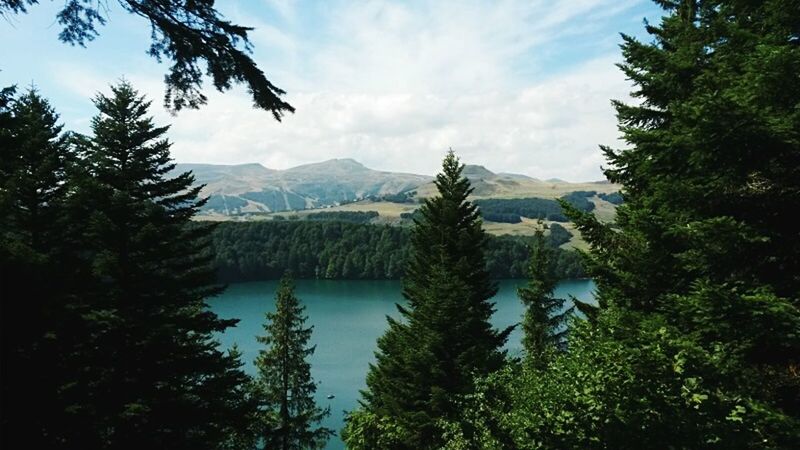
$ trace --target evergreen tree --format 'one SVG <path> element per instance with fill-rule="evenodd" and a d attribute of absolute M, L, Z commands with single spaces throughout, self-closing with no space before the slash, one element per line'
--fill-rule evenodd
<path fill-rule="evenodd" d="M 69 166 L 74 158 L 58 120 L 58 116 L 48 102 L 32 89 L 17 98 L 10 87 L 0 92 L 0 277 L 2 362 L 0 366 L 2 427 L 3 448 L 23 440 L 33 447 L 52 447 L 57 442 L 64 424 L 64 405 L 60 403 L 61 388 L 68 383 L 63 364 L 69 351 L 67 344 L 76 331 L 69 328 L 71 321 L 68 288 L 75 280 L 75 259 L 70 257 L 71 239 L 65 206 L 70 185 L 68 178 Z"/>
<path fill-rule="evenodd" d="M 472 191 L 468 180 L 462 176 L 463 167 L 451 150 L 443 161 L 443 169 L 435 181 L 439 195 L 426 201 L 420 209 L 421 218 L 415 221 L 410 259 L 404 280 L 404 295 L 408 301 L 408 306 L 397 305 L 403 321 L 389 319 L 389 329 L 378 341 L 377 360 L 368 373 L 363 409 L 350 415 L 344 433 L 345 440 L 350 448 L 376 448 L 380 445 L 401 449 L 437 448 L 440 442 L 437 421 L 458 416 L 457 397 L 472 391 L 474 377 L 488 374 L 501 367 L 505 355 L 501 349 L 511 329 L 499 333 L 488 323 L 494 308 L 488 300 L 496 294 L 496 286 L 490 279 L 485 256 L 486 236 L 476 207 L 466 199 Z M 392 430 L 391 445 L 381 435 L 386 427 Z"/>
<path fill-rule="evenodd" d="M 72 409 L 85 427 L 75 432 L 88 448 L 217 448 L 246 423 L 251 407 L 244 396 L 247 379 L 235 355 L 221 353 L 212 337 L 236 322 L 220 319 L 207 309 L 204 299 L 218 292 L 205 250 L 209 228 L 187 226 L 202 201 L 195 200 L 199 187 L 191 188 L 193 178 L 190 172 L 168 177 L 174 166 L 169 157 L 170 143 L 164 136 L 168 128 L 155 126 L 147 114 L 149 104 L 126 81 L 112 87 L 112 96 L 98 95 L 94 102 L 100 113 L 92 120 L 93 136 L 84 141 L 85 172 L 73 201 L 85 214 L 83 255 L 93 274 L 84 294 L 87 312 L 84 317 L 90 335 L 76 356 L 76 364 L 84 365 L 72 387 L 67 392 L 75 402 Z"/>
<path fill-rule="evenodd" d="M 578 323 L 570 333 L 569 352 L 556 358 L 545 370 L 529 369 L 489 383 L 491 388 L 473 397 L 466 424 L 450 423 L 451 448 L 491 448 L 496 436 L 513 436 L 515 448 L 646 448 L 793 449 L 800 440 L 800 269 L 800 240 L 794 216 L 800 207 L 800 84 L 796 79 L 800 65 L 800 5 L 795 1 L 658 0 L 666 12 L 659 24 L 646 26 L 653 39 L 645 43 L 624 35 L 622 69 L 635 84 L 636 105 L 614 104 L 627 149 L 604 149 L 609 160 L 608 178 L 623 185 L 624 199 L 613 228 L 566 206 L 592 248 L 588 256 L 590 273 L 598 282 L 599 307 L 591 321 Z M 480 416 L 500 404 L 502 415 Z M 504 432 L 497 434 L 492 427 L 499 423 Z"/>
<path fill-rule="evenodd" d="M 527 360 L 531 363 L 539 366 L 545 365 L 552 351 L 563 347 L 566 333 L 566 322 L 573 308 L 564 309 L 565 300 L 556 298 L 552 295 L 558 281 L 554 271 L 553 256 L 554 250 L 547 244 L 542 230 L 537 230 L 531 246 L 530 267 L 530 280 L 528 284 L 518 289 L 518 296 L 526 308 L 522 323 L 523 336 L 522 341 Z"/>
<path fill-rule="evenodd" d="M 647 26 L 655 41 L 646 43 L 624 36 L 622 69 L 637 87 L 633 95 L 643 101 L 635 106 L 615 102 L 621 129 L 629 148 L 619 150 L 603 147 L 611 165 L 606 174 L 611 181 L 624 185 L 625 203 L 618 208 L 616 231 L 588 216 L 571 211 L 593 249 L 590 258 L 591 271 L 598 282 L 601 305 L 611 303 L 635 311 L 660 313 L 685 333 L 699 337 L 701 346 L 723 354 L 730 365 L 717 368 L 725 373 L 726 388 L 764 402 L 779 415 L 786 413 L 800 421 L 800 378 L 793 374 L 800 361 L 800 342 L 797 331 L 790 326 L 800 320 L 800 240 L 793 218 L 800 206 L 800 85 L 797 81 L 800 53 L 797 43 L 800 11 L 795 1 L 707 1 L 685 0 L 678 2 L 660 2 L 668 14 L 659 25 Z M 738 379 L 750 369 L 761 382 L 756 391 Z"/>
<path fill-rule="evenodd" d="M 326 428 L 313 426 L 330 414 L 329 409 L 320 409 L 314 401 L 316 385 L 311 377 L 310 368 L 307 358 L 313 354 L 315 346 L 308 347 L 313 327 L 305 327 L 304 307 L 295 295 L 293 282 L 289 275 L 283 275 L 275 299 L 276 312 L 266 314 L 267 322 L 264 326 L 265 334 L 256 338 L 268 348 L 260 351 L 255 363 L 258 373 L 256 384 L 256 395 L 261 401 L 261 430 L 259 434 L 265 449 L 287 450 L 322 449 L 334 431 Z"/>

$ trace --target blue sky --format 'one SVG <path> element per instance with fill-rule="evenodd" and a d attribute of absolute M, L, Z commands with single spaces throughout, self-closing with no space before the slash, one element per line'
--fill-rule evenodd
<path fill-rule="evenodd" d="M 90 97 L 123 76 L 153 100 L 153 113 L 159 123 L 172 123 L 173 155 L 179 162 L 238 163 L 258 162 L 275 169 L 333 158 L 352 157 L 375 169 L 435 174 L 446 148 L 453 147 L 465 162 L 484 165 L 494 171 L 517 172 L 541 178 L 556 177 L 574 181 L 602 179 L 600 144 L 620 145 L 610 98 L 627 100 L 630 86 L 618 70 L 620 31 L 644 38 L 643 18 L 656 22 L 662 11 L 646 0 L 490 1 L 295 1 L 281 0 L 217 1 L 218 7 L 229 20 L 256 28 L 251 34 L 255 59 L 273 83 L 287 91 L 287 98 L 298 110 L 277 124 L 269 113 L 253 109 L 242 86 L 222 95 L 207 87 L 210 103 L 200 110 L 170 115 L 161 107 L 166 63 L 160 65 L 145 54 L 149 41 L 149 25 L 142 19 L 124 12 L 114 1 L 109 2 L 108 24 L 100 29 L 100 36 L 84 48 L 60 44 L 55 14 L 62 2 L 44 0 L 25 14 L 0 21 L 0 85 L 35 86 L 53 102 L 67 128 L 85 132 L 94 110 Z"/>

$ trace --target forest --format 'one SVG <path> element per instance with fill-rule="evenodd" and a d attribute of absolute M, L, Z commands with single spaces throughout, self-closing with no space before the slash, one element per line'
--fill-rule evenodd
<path fill-rule="evenodd" d="M 497 222 L 512 223 L 517 223 L 521 222 L 521 217 L 559 222 L 567 222 L 570 220 L 563 214 L 562 201 L 582 211 L 591 212 L 596 206 L 587 198 L 598 194 L 594 191 L 575 191 L 564 196 L 558 200 L 538 198 L 520 198 L 506 199 L 498 198 L 474 200 L 474 204 L 479 207 L 482 215 L 486 220 Z"/>
<path fill-rule="evenodd" d="M 407 227 L 353 223 L 373 216 L 364 212 L 322 212 L 306 216 L 304 220 L 257 221 L 251 222 L 225 222 L 214 226 L 210 249 L 220 282 L 229 283 L 233 282 L 278 279 L 288 270 L 297 278 L 350 279 L 399 279 L 403 276 L 409 254 L 411 230 Z M 486 252 L 486 266 L 494 279 L 528 277 L 527 264 L 531 242 L 529 238 L 505 236 L 488 236 Z M 557 224 L 550 224 L 546 242 L 553 247 L 555 272 L 558 279 L 579 278 L 585 276 L 580 256 L 575 252 L 557 248 L 571 238 L 570 232 Z"/>
<path fill-rule="evenodd" d="M 332 220 L 297 220 L 209 225 L 193 221 L 205 202 L 190 172 L 175 175 L 169 126 L 154 118 L 151 101 L 124 78 L 91 99 L 95 111 L 84 134 L 68 130 L 48 98 L 33 86 L 0 88 L 0 352 L 0 447 L 50 449 L 322 449 L 337 431 L 350 450 L 731 449 L 796 449 L 800 440 L 800 236 L 795 215 L 800 206 L 800 5 L 796 0 L 657 0 L 662 17 L 644 24 L 645 39 L 623 34 L 619 67 L 631 85 L 631 99 L 612 101 L 620 137 L 616 146 L 601 146 L 606 179 L 621 186 L 614 223 L 599 221 L 584 192 L 553 202 L 471 200 L 472 186 L 455 151 L 446 152 L 435 179 L 436 194 L 424 200 L 409 227 L 391 227 Z M 150 22 L 148 56 L 168 62 L 165 103 L 174 112 L 207 104 L 201 83 L 208 77 L 220 92 L 242 83 L 254 105 L 278 119 L 295 110 L 249 55 L 248 29 L 223 18 L 210 1 L 121 0 L 122 10 Z M 317 405 L 310 360 L 316 349 L 305 307 L 285 269 L 317 278 L 402 277 L 403 302 L 386 321 L 356 406 L 348 412 L 342 431 L 320 425 L 331 410 Z M 238 321 L 217 317 L 206 302 L 224 289 L 219 281 L 280 277 L 279 287 L 266 313 L 253 374 L 246 373 L 239 347 L 220 348 L 218 337 Z M 566 237 L 563 227 L 526 238 L 492 238 L 484 231 L 482 212 L 573 221 L 590 248 L 579 255 L 585 274 L 596 282 L 595 302 L 568 301 L 554 296 L 557 280 L 575 267 L 574 255 L 556 249 Z M 104 3 L 76 0 L 56 5 L 60 40 L 80 46 L 94 39 L 105 22 Z M 524 275 L 527 281 L 516 293 L 525 309 L 517 325 L 499 329 L 492 325 L 498 273 Z M 42 6 L 36 0 L 0 0 L 0 14 L 14 16 Z M 510 355 L 505 346 L 515 327 L 522 333 L 522 353 Z"/>

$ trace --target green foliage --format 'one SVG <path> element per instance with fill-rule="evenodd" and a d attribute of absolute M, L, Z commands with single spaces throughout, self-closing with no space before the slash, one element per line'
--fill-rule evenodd
<path fill-rule="evenodd" d="M 76 175 L 78 186 L 72 199 L 79 217 L 85 217 L 80 236 L 82 264 L 91 271 L 80 293 L 81 322 L 74 326 L 84 333 L 67 372 L 72 382 L 62 393 L 73 401 L 68 410 L 81 425 L 74 428 L 71 438 L 89 448 L 130 447 L 217 448 L 244 427 L 253 406 L 244 398 L 247 379 L 236 356 L 220 352 L 212 336 L 234 324 L 236 320 L 222 320 L 206 309 L 205 298 L 219 292 L 208 257 L 204 256 L 209 227 L 186 227 L 202 202 L 195 199 L 199 188 L 191 188 L 193 180 L 188 172 L 173 178 L 164 178 L 174 167 L 169 155 L 170 143 L 163 137 L 168 127 L 157 127 L 147 115 L 149 105 L 127 82 L 112 87 L 112 96 L 98 95 L 94 101 L 99 113 L 92 121 L 93 136 L 81 140 L 83 174 Z"/>
<path fill-rule="evenodd" d="M 437 448 L 441 442 L 437 424 L 441 419 L 457 417 L 459 412 L 454 399 L 472 391 L 474 377 L 491 373 L 502 365 L 504 354 L 500 349 L 511 329 L 499 332 L 491 327 L 489 320 L 494 310 L 489 300 L 496 292 L 496 285 L 491 282 L 484 254 L 486 240 L 477 208 L 466 200 L 471 191 L 469 181 L 462 175 L 463 167 L 451 151 L 444 160 L 443 169 L 435 181 L 440 195 L 426 200 L 421 209 L 422 220 L 416 221 L 412 236 L 412 250 L 404 280 L 404 295 L 408 300 L 408 307 L 397 305 L 403 321 L 389 319 L 389 329 L 378 341 L 375 364 L 370 366 L 362 408 L 351 414 L 343 434 L 348 444 L 358 448 L 378 448 L 380 439 L 389 439 L 392 448 L 403 449 Z M 381 432 L 388 429 L 394 432 L 393 437 L 383 438 Z"/>
<path fill-rule="evenodd" d="M 395 194 L 390 194 L 378 196 L 376 195 L 368 196 L 367 199 L 374 201 L 385 201 L 395 203 L 414 203 L 415 199 L 416 191 L 412 190 L 413 191 L 408 191 L 402 192 Z"/>
<path fill-rule="evenodd" d="M 624 202 L 624 198 L 620 192 L 613 192 L 608 194 L 604 193 L 597 194 L 599 198 L 616 205 L 620 205 Z"/>
<path fill-rule="evenodd" d="M 519 223 L 522 221 L 521 216 L 517 214 L 503 213 L 494 213 L 485 211 L 481 211 L 481 214 L 484 220 L 487 221 L 502 223 Z"/>
<path fill-rule="evenodd" d="M 596 191 L 575 191 L 561 197 L 561 200 L 565 201 L 571 205 L 574 208 L 584 212 L 589 212 L 593 211 L 595 207 L 594 203 L 587 199 L 596 195 Z"/>
<path fill-rule="evenodd" d="M 513 199 L 478 199 L 473 202 L 480 210 L 483 217 L 487 220 L 498 222 L 506 222 L 513 220 L 513 216 L 535 219 L 545 219 L 560 222 L 565 222 L 569 220 L 564 216 L 561 204 L 557 200 L 537 198 L 515 198 Z M 577 191 L 562 197 L 580 210 L 588 212 L 594 210 L 594 204 L 586 198 L 595 195 L 595 191 Z"/>
<path fill-rule="evenodd" d="M 526 308 L 522 322 L 523 337 L 522 342 L 526 355 L 526 361 L 535 365 L 546 365 L 552 353 L 557 350 L 564 348 L 566 331 L 566 323 L 572 312 L 573 308 L 564 308 L 565 299 L 553 298 L 552 294 L 559 280 L 555 275 L 552 255 L 553 251 L 546 243 L 543 233 L 540 229 L 534 237 L 531 250 L 530 265 L 530 280 L 527 285 L 518 289 L 518 296 Z"/>
<path fill-rule="evenodd" d="M 213 231 L 211 247 L 219 281 L 230 282 L 277 279 L 287 270 L 299 278 L 356 279 L 397 279 L 402 278 L 410 252 L 410 230 L 402 227 L 323 221 L 279 221 L 229 222 L 218 224 Z M 527 261 L 529 256 L 528 238 L 505 236 L 498 237 L 488 236 L 486 252 L 486 266 L 493 278 L 498 279 L 528 277 Z M 584 277 L 581 258 L 575 252 L 554 248 L 553 255 L 556 276 L 560 279 Z M 548 242 L 554 247 L 569 239 L 569 232 L 556 224 L 551 224 Z"/>
<path fill-rule="evenodd" d="M 478 392 L 465 399 L 463 420 L 448 422 L 443 428 L 449 440 L 448 449 L 523 449 L 578 448 L 584 449 L 697 448 L 791 448 L 800 436 L 797 420 L 788 418 L 772 405 L 740 394 L 730 379 L 719 376 L 716 365 L 730 357 L 723 349 L 704 349 L 696 340 L 668 324 L 663 315 L 635 313 L 611 307 L 603 311 L 595 323 L 581 322 L 575 325 L 570 336 L 569 352 L 556 356 L 546 368 L 510 366 L 481 383 Z M 757 372 L 745 371 L 736 377 L 755 377 Z"/>
<path fill-rule="evenodd" d="M 793 214 L 800 205 L 800 110 L 798 26 L 800 18 L 797 2 L 781 1 L 658 1 L 667 12 L 660 24 L 646 26 L 654 40 L 644 43 L 624 35 L 622 71 L 636 84 L 636 105 L 615 104 L 627 149 L 604 149 L 610 162 L 607 178 L 623 185 L 624 203 L 618 208 L 616 225 L 606 225 L 564 201 L 565 209 L 593 250 L 586 255 L 591 275 L 597 280 L 600 309 L 591 311 L 590 320 L 574 322 L 566 353 L 557 355 L 545 369 L 532 366 L 486 378 L 477 393 L 465 398 L 463 420 L 449 420 L 442 428 L 449 440 L 448 448 L 648 448 L 791 449 L 800 441 L 800 297 L 800 239 Z"/>
<path fill-rule="evenodd" d="M 375 211 L 322 211 L 324 212 L 312 213 L 305 216 L 305 220 L 318 221 L 339 221 L 355 223 L 368 223 L 379 216 L 379 213 Z"/>
<path fill-rule="evenodd" d="M 199 206 L 189 173 L 168 180 L 163 176 L 172 169 L 165 127 L 156 127 L 146 115 L 149 104 L 125 83 L 112 88 L 113 97 L 98 96 L 95 101 L 100 114 L 92 120 L 93 137 L 64 136 L 51 106 L 34 91 L 15 99 L 12 92 L 5 89 L 0 97 L 0 165 L 1 261 L 3 277 L 2 328 L 3 361 L 2 424 L 3 447 L 13 446 L 22 441 L 40 448 L 232 448 L 230 437 L 249 426 L 247 419 L 254 407 L 245 396 L 246 377 L 236 354 L 221 354 L 212 336 L 235 322 L 221 320 L 207 310 L 203 299 L 219 291 L 213 284 L 213 270 L 204 254 L 208 229 L 187 224 Z"/>
<path fill-rule="evenodd" d="M 409 431 L 387 416 L 380 416 L 364 409 L 359 409 L 347 414 L 346 423 L 342 433 L 342 438 L 347 444 L 348 450 L 400 449 L 411 437 Z"/>
<path fill-rule="evenodd" d="M 719 377 L 752 371 L 764 390 L 753 389 L 750 381 L 735 377 L 734 389 L 744 398 L 783 408 L 787 418 L 800 418 L 800 378 L 795 375 L 800 353 L 794 345 L 797 330 L 788 326 L 800 318 L 800 241 L 792 213 L 800 206 L 800 110 L 800 86 L 793 82 L 800 67 L 800 48 L 796 45 L 799 11 L 794 1 L 742 2 L 715 1 L 666 4 L 668 14 L 660 25 L 647 28 L 656 40 L 647 44 L 625 36 L 623 70 L 637 85 L 634 95 L 644 100 L 635 106 L 616 103 L 621 129 L 630 148 L 623 150 L 604 149 L 612 167 L 606 172 L 611 181 L 623 184 L 625 203 L 618 208 L 616 232 L 573 210 L 584 237 L 594 248 L 588 264 L 598 282 L 601 304 L 613 303 L 638 311 L 662 313 L 669 323 L 697 340 L 697 345 L 709 350 L 713 347 L 727 349 L 729 361 L 717 367 Z M 778 323 L 763 319 L 781 310 L 783 316 Z M 768 381 L 778 374 L 782 381 L 775 385 Z M 749 349 L 752 340 L 761 343 Z"/>
<path fill-rule="evenodd" d="M 547 242 L 553 247 L 558 247 L 563 244 L 569 242 L 574 235 L 561 225 L 556 223 L 552 223 L 547 226 L 549 233 L 547 237 Z"/>
<path fill-rule="evenodd" d="M 294 112 L 294 108 L 279 98 L 285 93 L 271 83 L 249 55 L 251 48 L 248 36 L 250 28 L 234 24 L 224 19 L 214 7 L 214 1 L 132 0 L 122 0 L 118 3 L 125 11 L 149 20 L 152 40 L 147 53 L 159 61 L 163 58 L 174 62 L 165 78 L 166 87 L 165 105 L 176 111 L 186 107 L 197 108 L 208 100 L 202 92 L 204 74 L 211 77 L 215 88 L 221 91 L 229 90 L 234 82 L 246 84 L 256 107 L 271 111 L 278 121 L 285 112 Z M 106 24 L 107 5 L 91 0 L 67 0 L 55 18 L 62 28 L 58 38 L 67 44 L 83 46 L 92 41 L 99 35 L 97 28 Z M 26 13 L 29 6 L 39 4 L 38 0 L 0 0 L 0 15 Z"/>
<path fill-rule="evenodd" d="M 255 383 L 255 396 L 260 401 L 259 426 L 258 434 L 265 449 L 322 449 L 334 431 L 322 427 L 312 428 L 331 412 L 327 409 L 321 409 L 316 405 L 313 397 L 317 387 L 311 377 L 309 364 L 306 359 L 313 354 L 315 347 L 307 347 L 312 333 L 312 327 L 305 327 L 304 307 L 294 293 L 294 284 L 287 274 L 281 280 L 276 296 L 276 312 L 266 314 L 265 335 L 257 337 L 258 342 L 265 345 L 266 349 L 261 350 L 255 362 L 258 373 Z"/>

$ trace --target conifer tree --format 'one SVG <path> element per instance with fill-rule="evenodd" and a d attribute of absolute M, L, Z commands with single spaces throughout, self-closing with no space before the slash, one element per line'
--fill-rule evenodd
<path fill-rule="evenodd" d="M 62 364 L 68 351 L 66 344 L 75 330 L 69 330 L 68 286 L 73 280 L 74 258 L 69 258 L 70 238 L 65 204 L 70 186 L 68 172 L 73 156 L 55 112 L 48 102 L 32 89 L 15 99 L 13 87 L 0 92 L 0 278 L 0 327 L 2 347 L 2 361 L 0 365 L 2 446 L 7 447 L 22 440 L 33 447 L 52 447 L 57 442 L 64 419 L 63 408 L 59 401 L 61 387 L 67 383 Z"/>
<path fill-rule="evenodd" d="M 488 300 L 496 294 L 496 286 L 490 279 L 484 254 L 486 239 L 478 211 L 467 199 L 472 191 L 469 181 L 462 175 L 463 166 L 450 150 L 443 162 L 443 169 L 435 181 L 439 195 L 426 201 L 420 209 L 420 219 L 416 220 L 412 236 L 412 250 L 403 284 L 403 292 L 409 304 L 397 306 L 403 321 L 389 319 L 389 329 L 378 341 L 377 361 L 368 372 L 363 409 L 350 415 L 344 433 L 345 440 L 350 448 L 375 448 L 387 440 L 380 435 L 391 429 L 391 448 L 406 449 L 437 448 L 441 441 L 437 425 L 439 420 L 458 415 L 457 396 L 472 392 L 474 377 L 488 374 L 501 367 L 505 355 L 501 349 L 511 329 L 500 332 L 493 329 L 489 322 L 494 305 Z"/>
<path fill-rule="evenodd" d="M 799 34 L 800 12 L 797 1 L 656 0 L 665 11 L 659 24 L 646 24 L 652 39 L 642 41 L 624 35 L 622 69 L 635 85 L 636 104 L 614 102 L 626 149 L 604 148 L 610 164 L 606 174 L 610 181 L 622 184 L 625 203 L 618 208 L 616 224 L 609 226 L 573 209 L 569 211 L 592 248 L 588 255 L 589 268 L 598 285 L 599 308 L 590 322 L 578 322 L 570 334 L 569 350 L 544 370 L 530 369 L 520 375 L 508 373 L 474 398 L 467 425 L 453 423 L 451 448 L 492 448 L 498 437 L 513 436 L 513 448 L 645 448 L 794 449 L 800 441 L 800 307 L 800 240 L 794 216 L 800 207 L 800 83 L 796 82 L 800 60 Z"/>
<path fill-rule="evenodd" d="M 260 351 L 255 363 L 258 373 L 256 381 L 256 393 L 261 405 L 260 428 L 259 436 L 265 449 L 287 450 L 320 449 L 324 447 L 333 431 L 324 427 L 313 426 L 330 414 L 329 409 L 322 409 L 315 404 L 316 385 L 311 376 L 308 359 L 316 348 L 309 345 L 313 327 L 306 328 L 305 308 L 295 294 L 292 278 L 287 274 L 281 279 L 275 299 L 276 312 L 266 314 L 267 321 L 264 325 L 265 335 L 257 337 L 258 342 L 265 345 L 266 349 Z"/>
<path fill-rule="evenodd" d="M 170 143 L 164 136 L 168 128 L 156 126 L 147 114 L 150 104 L 125 81 L 112 87 L 112 96 L 98 95 L 94 102 L 100 113 L 92 120 L 93 135 L 84 141 L 85 172 L 73 202 L 86 214 L 82 252 L 93 275 L 83 296 L 87 303 L 85 319 L 89 337 L 75 360 L 85 366 L 71 390 L 75 411 L 85 428 L 77 430 L 85 446 L 93 448 L 217 448 L 240 427 L 245 427 L 251 406 L 245 399 L 246 378 L 235 355 L 221 353 L 212 337 L 236 322 L 220 319 L 208 309 L 203 299 L 218 292 L 208 257 L 204 253 L 209 228 L 188 226 L 189 220 L 203 202 L 196 199 L 199 187 L 190 187 L 194 178 L 188 173 L 171 176 Z"/>
<path fill-rule="evenodd" d="M 558 280 L 555 275 L 552 255 L 554 250 L 547 244 L 542 230 L 537 230 L 531 245 L 530 268 L 530 279 L 527 285 L 518 289 L 518 296 L 526 308 L 522 323 L 523 336 L 522 341 L 527 361 L 538 366 L 546 365 L 549 355 L 552 351 L 563 347 L 566 333 L 566 322 L 573 308 L 564 309 L 565 300 L 552 297 Z"/>
<path fill-rule="evenodd" d="M 624 35 L 622 69 L 636 86 L 633 96 L 642 100 L 634 105 L 614 102 L 626 149 L 603 148 L 610 165 L 606 173 L 609 180 L 623 185 L 625 203 L 618 208 L 615 229 L 573 209 L 570 213 L 592 247 L 588 260 L 591 275 L 597 280 L 600 307 L 619 308 L 624 314 L 664 320 L 705 353 L 701 387 L 722 404 L 719 415 L 711 414 L 695 427 L 727 425 L 724 415 L 740 409 L 748 415 L 738 419 L 749 425 L 718 439 L 720 446 L 783 448 L 800 437 L 800 377 L 796 376 L 800 358 L 800 237 L 793 217 L 800 208 L 800 101 L 798 29 L 800 11 L 793 1 L 658 1 L 667 12 L 659 24 L 646 26 L 653 39 L 645 42 Z M 765 423 L 774 424 L 770 432 L 764 433 Z"/>

